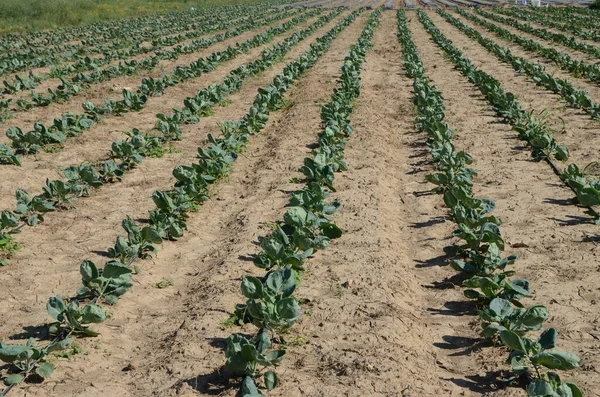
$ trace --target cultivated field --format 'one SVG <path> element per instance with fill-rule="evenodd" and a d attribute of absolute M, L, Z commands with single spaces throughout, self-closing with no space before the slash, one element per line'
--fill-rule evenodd
<path fill-rule="evenodd" d="M 515 7 L 484 1 L 314 1 L 299 3 L 253 3 L 166 14 L 28 34 L 0 36 L 0 123 L 7 135 L 0 139 L 0 362 L 1 396 L 458 396 L 600 396 L 600 164 L 600 12 L 581 6 Z"/>

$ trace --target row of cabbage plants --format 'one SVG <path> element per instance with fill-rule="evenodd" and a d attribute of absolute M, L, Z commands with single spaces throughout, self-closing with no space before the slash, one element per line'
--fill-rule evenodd
<path fill-rule="evenodd" d="M 282 72 L 274 78 L 273 82 L 258 91 L 250 111 L 238 122 L 227 122 L 223 124 L 221 137 L 209 136 L 210 146 L 204 148 L 200 147 L 198 163 L 187 166 L 179 166 L 172 171 L 177 181 L 172 191 L 157 191 L 152 195 L 157 208 L 149 212 L 149 226 L 141 226 L 128 217 L 121 223 L 128 236 L 118 238 L 113 246 L 106 252 L 117 259 L 108 261 L 102 268 L 88 260 L 82 262 L 79 268 L 83 282 L 73 296 L 54 296 L 47 301 L 47 310 L 53 321 L 47 326 L 53 339 L 46 343 L 30 338 L 25 345 L 9 344 L 0 341 L 0 360 L 8 364 L 9 373 L 3 378 L 8 387 L 0 394 L 5 396 L 17 385 L 34 375 L 45 378 L 51 375 L 55 368 L 51 358 L 53 352 L 64 350 L 73 344 L 73 336 L 99 336 L 98 332 L 89 327 L 94 324 L 102 323 L 108 318 L 107 306 L 113 306 L 133 286 L 132 279 L 136 267 L 135 260 L 144 259 L 157 252 L 157 245 L 166 240 L 174 240 L 183 235 L 190 212 L 195 211 L 207 200 L 212 186 L 226 176 L 238 156 L 246 147 L 251 137 L 264 129 L 269 119 L 270 112 L 281 109 L 284 104 L 284 95 L 317 61 L 329 48 L 332 42 L 363 10 L 356 10 L 313 44 L 310 49 L 287 65 Z"/>
<path fill-rule="evenodd" d="M 9 36 L 0 36 L 0 74 L 17 72 L 32 68 L 49 67 L 67 62 L 77 61 L 88 55 L 103 54 L 116 51 L 115 55 L 127 48 L 139 48 L 143 51 L 143 43 L 153 41 L 165 36 L 182 32 L 188 29 L 192 32 L 197 28 L 201 28 L 212 20 L 218 20 L 221 15 L 225 18 L 234 18 L 267 10 L 270 8 L 268 3 L 261 3 L 252 5 L 248 4 L 241 7 L 224 7 L 217 9 L 209 9 L 193 13 L 172 13 L 166 16 L 151 16 L 130 20 L 100 23 L 81 27 L 80 31 L 86 34 L 62 33 L 58 30 L 37 34 L 38 39 L 32 39 L 32 35 L 25 35 L 18 39 L 11 41 Z M 122 54 L 126 55 L 127 51 Z"/>
<path fill-rule="evenodd" d="M 595 21 L 593 24 L 587 23 L 583 23 L 578 20 L 572 20 L 565 16 L 559 20 L 552 18 L 549 14 L 533 13 L 526 9 L 514 8 L 503 8 L 497 7 L 492 10 L 496 12 L 505 15 L 536 23 L 548 28 L 566 32 L 584 39 L 600 42 L 600 33 L 593 30 L 587 30 L 590 28 L 595 28 L 597 25 Z"/>
<path fill-rule="evenodd" d="M 143 34 L 139 37 L 133 37 L 129 40 L 136 39 L 133 43 L 128 40 L 118 40 L 104 44 L 93 45 L 80 43 L 69 47 L 69 51 L 65 52 L 65 59 L 60 62 L 55 62 L 49 72 L 36 75 L 38 82 L 53 77 L 65 77 L 74 73 L 90 70 L 97 68 L 117 60 L 123 61 L 136 55 L 160 52 L 162 48 L 174 46 L 181 42 L 197 38 L 209 32 L 223 29 L 240 24 L 246 23 L 251 17 L 240 18 L 243 14 L 236 12 L 226 13 L 200 18 L 186 27 L 192 30 L 182 30 L 182 26 L 167 29 L 163 32 L 156 31 L 154 26 L 149 26 L 147 30 L 153 35 Z M 3 80 L 4 90 L 1 94 L 13 94 L 27 88 L 19 84 L 18 74 L 14 79 L 15 84 L 12 84 L 10 79 Z M 58 52 L 65 51 L 59 46 L 52 46 L 46 51 Z M 6 54 L 7 58 L 10 55 L 12 60 L 19 59 L 18 55 Z M 257 15 L 265 14 L 269 10 L 265 10 Z M 151 42 L 150 46 L 142 45 L 146 42 Z M 97 51 L 102 56 L 93 56 Z M 35 68 L 30 68 L 30 72 L 32 75 Z"/>
<path fill-rule="evenodd" d="M 140 111 L 144 108 L 149 96 L 164 93 L 166 89 L 215 70 L 219 66 L 255 48 L 265 44 L 321 12 L 317 10 L 302 15 L 275 27 L 270 28 L 235 46 L 222 51 L 216 51 L 209 55 L 192 62 L 187 66 L 179 66 L 170 74 L 154 80 L 145 79 L 135 92 L 126 89 L 122 91 L 123 100 L 112 100 L 106 97 L 104 105 L 97 105 L 89 101 L 85 101 L 82 106 L 86 113 L 76 114 L 69 112 L 62 114 L 60 118 L 55 118 L 53 125 L 48 126 L 39 122 L 34 123 L 33 130 L 24 132 L 20 127 L 10 127 L 5 134 L 12 142 L 12 147 L 16 153 L 5 145 L 0 144 L 0 163 L 13 161 L 15 154 L 34 154 L 48 145 L 64 143 L 68 138 L 80 135 L 83 131 L 88 130 L 97 122 L 110 115 L 117 116 L 130 112 Z M 3 159 L 8 157 L 8 161 Z"/>
<path fill-rule="evenodd" d="M 477 9 L 477 13 L 487 18 L 493 19 L 494 21 L 508 25 L 521 31 L 551 42 L 562 45 L 571 49 L 589 54 L 595 57 L 600 57 L 600 47 L 579 41 L 573 36 L 567 36 L 561 33 L 556 33 L 547 29 L 537 28 L 525 22 L 518 21 L 518 20 L 493 13 L 485 10 Z"/>
<path fill-rule="evenodd" d="M 536 62 L 532 62 L 525 58 L 513 55 L 509 48 L 498 45 L 494 40 L 485 37 L 476 30 L 470 27 L 443 9 L 438 9 L 438 13 L 447 21 L 459 29 L 470 38 L 475 40 L 500 60 L 511 65 L 516 72 L 528 75 L 536 84 L 545 88 L 559 95 L 568 103 L 570 107 L 583 110 L 596 120 L 600 120 L 600 105 L 591 98 L 586 91 L 576 88 L 570 81 L 556 77 L 552 74 L 547 72 L 542 64 Z"/>
<path fill-rule="evenodd" d="M 536 116 L 531 112 L 527 112 L 523 109 L 513 93 L 505 92 L 498 80 L 491 76 L 479 70 L 475 73 L 470 73 L 470 69 L 473 65 L 470 60 L 466 60 L 466 65 L 462 64 L 463 60 L 458 58 L 457 62 L 461 62 L 459 69 L 465 71 L 471 81 L 477 85 L 498 114 L 512 125 L 513 129 L 518 132 L 519 138 L 527 142 L 527 146 L 532 150 L 532 156 L 537 160 L 545 160 L 553 170 L 574 193 L 575 197 L 571 200 L 572 204 L 584 206 L 586 213 L 593 217 L 596 223 L 600 223 L 600 181 L 586 170 L 594 166 L 598 163 L 594 162 L 583 166 L 571 163 L 564 167 L 559 162 L 567 162 L 569 158 L 569 152 L 567 147 L 560 144 L 554 137 L 555 133 L 542 116 Z M 560 88 L 561 92 L 572 107 L 581 107 L 597 119 L 597 104 L 587 99 L 582 91 L 569 91 L 568 82 L 540 73 L 533 77 L 538 84 L 544 84 L 556 92 Z M 534 70 L 523 60 L 523 69 L 528 70 Z M 515 65 L 519 64 L 520 59 L 513 59 Z M 511 57 L 508 52 L 504 56 L 506 60 Z M 565 96 L 569 93 L 573 94 L 569 99 Z M 494 52 L 502 52 L 495 47 Z"/>
<path fill-rule="evenodd" d="M 468 12 L 460 11 L 462 15 L 488 30 L 496 34 L 503 39 L 514 42 L 526 50 L 534 52 L 558 65 L 560 68 L 570 73 L 576 77 L 589 80 L 596 83 L 600 84 L 600 68 L 595 64 L 574 59 L 569 55 L 553 48 L 544 46 L 533 40 L 523 37 L 522 35 L 514 34 L 498 25 L 497 25 Z M 496 14 L 490 14 L 496 16 Z"/>
<path fill-rule="evenodd" d="M 417 126 L 428 135 L 427 141 L 436 171 L 426 176 L 427 181 L 436 185 L 434 192 L 441 194 L 445 205 L 450 210 L 449 219 L 456 223 L 457 229 L 452 235 L 460 241 L 443 249 L 449 255 L 451 267 L 460 273 L 464 279 L 465 297 L 476 300 L 482 327 L 481 335 L 504 346 L 509 351 L 507 362 L 511 366 L 512 374 L 505 382 L 526 388 L 528 396 L 536 397 L 559 396 L 578 397 L 584 395 L 575 383 L 562 381 L 556 370 L 568 371 L 580 367 L 580 358 L 574 354 L 556 349 L 559 334 L 555 328 L 548 328 L 539 333 L 549 316 L 549 310 L 543 305 L 526 306 L 521 300 L 532 296 L 528 280 L 513 277 L 516 271 L 510 269 L 517 259 L 515 255 L 501 256 L 506 246 L 500 231 L 501 219 L 491 214 L 496 205 L 492 199 L 476 197 L 472 190 L 477 171 L 469 166 L 474 162 L 472 156 L 456 149 L 453 140 L 455 133 L 445 121 L 445 108 L 442 94 L 427 76 L 424 68 L 406 25 L 405 13 L 399 11 L 399 36 L 405 56 L 405 68 L 408 76 L 414 79 L 414 102 L 418 111 Z M 436 43 L 447 53 L 453 63 L 471 80 L 486 84 L 491 78 L 478 70 L 437 28 L 424 11 L 418 10 L 419 18 Z"/>
<path fill-rule="evenodd" d="M 355 129 L 350 125 L 353 108 L 353 104 L 359 96 L 361 88 L 360 76 L 367 52 L 371 49 L 374 31 L 380 20 L 381 8 L 372 13 L 358 40 L 344 60 L 339 85 L 334 91 L 331 101 L 321 107 L 321 117 L 324 129 L 319 133 L 319 141 L 311 156 L 305 158 L 300 170 L 304 177 L 305 187 L 291 193 L 290 207 L 283 216 L 283 220 L 275 223 L 271 234 L 261 239 L 261 250 L 255 257 L 254 262 L 257 267 L 266 271 L 263 277 L 247 276 L 241 281 L 241 291 L 246 301 L 235 308 L 236 324 L 252 323 L 257 329 L 256 334 L 251 337 L 243 333 L 235 333 L 227 338 L 225 368 L 243 377 L 241 394 L 245 397 L 256 397 L 263 396 L 261 389 L 271 390 L 279 384 L 279 378 L 274 369 L 287 356 L 284 335 L 301 318 L 301 307 L 295 293 L 303 276 L 307 259 L 320 250 L 327 248 L 333 239 L 340 238 L 343 232 L 333 221 L 331 217 L 341 206 L 339 202 L 330 200 L 331 194 L 336 191 L 334 185 L 336 172 L 348 170 L 343 157 L 345 146 Z"/>
<path fill-rule="evenodd" d="M 211 85 L 198 91 L 195 96 L 184 99 L 184 109 L 175 109 L 172 115 L 157 114 L 157 129 L 145 133 L 137 129 L 126 133 L 127 139 L 113 142 L 107 160 L 96 164 L 73 165 L 63 168 L 64 180 L 47 180 L 40 195 L 33 196 L 21 188 L 16 192 L 17 211 L 2 211 L 4 221 L 0 226 L 0 241 L 4 241 L 4 250 L 0 245 L 0 265 L 7 265 L 10 258 L 21 245 L 16 242 L 12 236 L 20 231 L 24 225 L 34 226 L 44 221 L 44 215 L 49 212 L 73 209 L 78 198 L 91 196 L 94 190 L 106 184 L 122 181 L 126 173 L 134 169 L 147 157 L 163 156 L 168 149 L 168 144 L 182 139 L 182 125 L 199 123 L 202 117 L 210 116 L 215 105 L 226 105 L 226 98 L 231 94 L 240 90 L 247 80 L 269 69 L 279 62 L 293 47 L 309 37 L 312 33 L 340 15 L 342 11 L 338 10 L 325 15 L 306 28 L 298 31 L 284 41 L 266 49 L 260 57 L 231 71 L 222 83 Z"/>
<path fill-rule="evenodd" d="M 261 26 L 267 25 L 283 18 L 292 17 L 300 12 L 270 14 L 266 12 L 258 17 L 250 17 L 245 20 L 226 20 L 216 25 L 205 25 L 193 33 L 199 36 L 213 31 L 222 30 L 235 25 L 235 28 L 211 37 L 197 39 L 186 45 L 179 45 L 169 49 L 154 51 L 154 55 L 138 60 L 123 61 L 101 69 L 104 64 L 109 64 L 113 60 L 109 57 L 101 59 L 87 57 L 75 63 L 61 68 L 55 67 L 47 77 L 56 77 L 62 82 L 54 88 L 47 88 L 48 95 L 31 89 L 29 94 L 30 100 L 23 97 L 16 99 L 12 98 L 2 99 L 5 108 L 9 110 L 2 113 L 4 118 L 10 115 L 10 111 L 28 111 L 37 107 L 48 106 L 53 103 L 66 103 L 93 85 L 109 81 L 115 78 L 123 76 L 133 76 L 142 71 L 150 71 L 156 68 L 161 61 L 178 59 L 180 55 L 193 53 Z M 13 94 L 19 91 L 35 88 L 45 79 L 31 74 L 28 78 L 16 76 L 14 81 L 4 80 L 5 94 Z M 156 80 L 150 77 L 143 78 L 141 88 L 137 90 L 142 92 L 144 87 L 153 84 Z M 67 76 L 71 74 L 75 74 L 71 79 Z M 168 75 L 163 72 L 163 78 Z"/>

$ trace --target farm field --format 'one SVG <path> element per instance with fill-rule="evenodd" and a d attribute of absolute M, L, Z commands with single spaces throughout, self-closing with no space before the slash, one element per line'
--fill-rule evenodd
<path fill-rule="evenodd" d="M 11 396 L 442 396 L 600 396 L 600 15 L 585 3 L 549 2 L 550 8 L 517 7 L 494 1 L 317 0 L 300 2 L 249 2 L 0 37 L 0 173 L 0 397 Z"/>

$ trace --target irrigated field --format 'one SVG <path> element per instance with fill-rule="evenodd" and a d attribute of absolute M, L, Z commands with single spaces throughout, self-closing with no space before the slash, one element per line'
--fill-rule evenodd
<path fill-rule="evenodd" d="M 415 396 L 600 396 L 600 164 L 600 12 L 581 7 L 454 7 L 498 4 L 477 0 L 405 2 L 379 0 L 325 1 L 291 4 L 257 3 L 148 17 L 24 35 L 0 36 L 1 124 L 7 135 L 0 139 L 0 314 L 1 396 Z"/>

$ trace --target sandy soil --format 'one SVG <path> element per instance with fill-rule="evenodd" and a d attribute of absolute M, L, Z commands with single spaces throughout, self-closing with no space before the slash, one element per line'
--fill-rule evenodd
<path fill-rule="evenodd" d="M 557 132 L 556 139 L 568 147 L 570 152 L 570 162 L 584 166 L 598 158 L 594 145 L 600 144 L 600 137 L 598 130 L 600 123 L 591 119 L 589 115 L 580 110 L 567 107 L 565 102 L 557 95 L 537 85 L 525 75 L 516 73 L 510 65 L 498 62 L 496 57 L 492 55 L 483 47 L 463 34 L 459 29 L 448 23 L 440 16 L 432 12 L 430 15 L 442 32 L 452 38 L 454 43 L 463 50 L 467 57 L 472 58 L 475 64 L 482 70 L 492 75 L 500 81 L 506 89 L 516 95 L 524 109 L 529 111 L 533 110 L 537 115 L 546 110 L 548 120 Z M 588 88 L 583 81 L 578 81 L 581 88 Z M 460 18 L 466 23 L 466 19 Z M 471 23 L 471 27 L 477 26 Z M 496 36 L 494 40 L 500 40 Z M 518 55 L 527 56 L 523 53 Z"/>
<path fill-rule="evenodd" d="M 585 238 L 594 234 L 595 227 L 583 211 L 572 205 L 563 205 L 573 195 L 546 164 L 531 161 L 529 152 L 511 129 L 496 118 L 479 91 L 456 70 L 451 70 L 441 51 L 436 48 L 437 56 L 423 60 L 435 82 L 443 93 L 448 110 L 447 119 L 457 132 L 457 147 L 470 153 L 475 159 L 474 168 L 480 173 L 475 185 L 478 196 L 495 199 L 497 206 L 495 213 L 503 220 L 502 229 L 506 242 L 511 246 L 506 254 L 516 253 L 520 258 L 516 267 L 519 275 L 530 280 L 535 292 L 535 302 L 548 305 L 552 315 L 550 325 L 561 331 L 562 347 L 586 357 L 587 366 L 571 375 L 586 389 L 587 395 L 597 395 L 599 363 L 598 356 L 600 345 L 594 336 L 597 331 L 596 319 L 589 319 L 600 290 L 595 287 L 599 279 L 596 255 L 597 243 Z M 476 334 L 462 333 L 469 338 L 450 340 L 449 347 L 475 355 L 483 371 L 471 382 L 489 384 L 496 370 L 502 368 L 505 355 L 488 348 L 481 350 Z M 489 60 L 486 50 L 467 38 L 453 32 L 448 36 L 482 69 L 500 79 L 500 65 Z M 416 20 L 413 25 L 417 41 L 420 36 L 423 48 L 436 46 Z M 441 299 L 446 302 L 464 303 L 464 299 L 451 290 L 443 290 L 451 296 Z M 515 81 L 509 89 L 520 97 L 531 91 L 530 87 L 521 84 L 521 89 L 513 90 L 519 84 Z M 446 34 L 451 29 L 449 24 L 444 25 L 443 20 L 430 13 L 436 24 Z M 474 310 L 463 304 L 456 307 L 446 304 L 451 314 L 461 307 L 472 315 Z M 576 276 L 572 269 L 574 251 L 578 252 L 577 266 L 582 271 Z M 465 355 L 467 365 L 472 362 L 472 355 Z M 458 322 L 467 326 L 469 322 L 462 318 Z M 564 285 L 558 294 L 555 286 Z M 487 62 L 479 61 L 487 56 Z M 576 292 L 584 290 L 583 296 Z"/>
<path fill-rule="evenodd" d="M 550 32 L 559 34 L 563 34 L 568 37 L 572 37 L 576 40 L 592 46 L 599 46 L 600 44 L 598 41 L 591 40 L 585 39 L 582 37 L 573 35 L 573 34 L 567 31 L 556 28 L 552 28 L 548 26 L 543 25 L 542 23 L 531 21 L 525 21 L 533 27 L 540 29 L 545 29 Z M 497 14 L 506 17 L 510 16 L 499 13 Z"/>
<path fill-rule="evenodd" d="M 42 151 L 35 156 L 30 156 L 23 158 L 22 167 L 12 166 L 6 167 L 6 179 L 0 188 L 1 197 L 0 202 L 5 208 L 14 206 L 14 200 L 4 201 L 19 188 L 35 192 L 40 191 L 46 178 L 55 179 L 60 178 L 60 169 L 88 161 L 98 161 L 105 158 L 110 151 L 112 142 L 126 138 L 123 132 L 130 131 L 134 128 L 144 131 L 150 131 L 157 123 L 156 114 L 161 113 L 168 114 L 172 113 L 172 108 L 183 108 L 183 102 L 187 97 L 194 96 L 198 90 L 214 83 L 220 83 L 231 71 L 240 65 L 256 59 L 264 50 L 294 34 L 292 30 L 281 35 L 270 42 L 251 50 L 246 54 L 241 54 L 232 60 L 219 65 L 215 70 L 166 89 L 163 96 L 149 98 L 144 109 L 138 112 L 130 112 L 120 116 L 108 116 L 101 122 L 96 124 L 89 130 L 77 137 L 68 139 L 64 144 L 63 149 L 55 153 L 47 153 Z M 223 50 L 236 42 L 232 40 L 246 40 L 255 36 L 258 32 L 249 32 L 242 37 L 234 38 L 207 49 L 202 54 L 190 55 L 188 63 L 217 51 Z M 317 18 L 312 18 L 299 25 L 297 29 L 311 25 Z M 102 93 L 100 91 L 95 102 L 99 104 Z M 22 173 L 24 169 L 28 170 L 27 177 L 23 178 Z M 183 126 L 184 132 L 189 127 Z"/>
<path fill-rule="evenodd" d="M 395 11 L 385 11 L 362 75 L 363 87 L 352 118 L 356 131 L 346 148 L 347 171 L 336 176 L 337 197 L 344 205 L 334 217 L 346 234 L 309 260 L 307 273 L 297 293 L 307 300 L 302 321 L 292 330 L 287 358 L 279 370 L 282 384 L 268 395 L 320 397 L 341 396 L 524 396 L 523 390 L 502 388 L 496 383 L 506 369 L 507 351 L 481 341 L 475 307 L 466 300 L 441 248 L 449 243 L 454 226 L 447 218 L 441 197 L 425 193 L 433 187 L 423 177 L 432 170 L 424 136 L 415 130 L 411 80 L 404 76 L 401 48 L 397 41 Z M 271 114 L 269 126 L 251 141 L 227 180 L 218 184 L 211 200 L 190 216 L 187 234 L 177 242 L 164 242 L 156 258 L 138 262 L 143 272 L 135 277 L 135 286 L 110 312 L 110 319 L 97 327 L 101 337 L 77 340 L 83 351 L 69 359 L 56 359 L 57 372 L 41 384 L 28 384 L 11 392 L 11 396 L 236 396 L 238 384 L 222 376 L 224 338 L 237 330 L 224 324 L 240 297 L 239 282 L 247 274 L 261 274 L 246 258 L 260 250 L 256 243 L 285 212 L 298 170 L 321 128 L 320 106 L 329 100 L 345 56 L 356 41 L 368 17 L 368 10 L 334 40 L 330 49 L 288 94 L 289 106 Z M 560 347 L 581 355 L 583 367 L 564 376 L 577 382 L 588 396 L 600 396 L 600 356 L 598 228 L 580 208 L 566 203 L 572 195 L 545 163 L 535 163 L 509 126 L 500 122 L 477 89 L 453 67 L 430 38 L 412 11 L 409 25 L 429 76 L 444 94 L 448 122 L 457 133 L 456 146 L 472 154 L 479 174 L 474 185 L 477 195 L 495 199 L 508 252 L 518 254 L 517 275 L 530 279 L 536 297 L 528 303 L 545 303 L 553 314 L 549 321 L 561 334 Z M 171 169 L 194 161 L 197 148 L 206 144 L 207 133 L 216 132 L 217 121 L 236 120 L 246 113 L 258 88 L 268 84 L 287 62 L 308 49 L 310 44 L 345 16 L 347 11 L 291 50 L 285 61 L 251 80 L 222 107 L 196 125 L 184 127 L 184 140 L 175 146 L 181 150 L 159 159 L 148 158 L 122 182 L 100 188 L 91 198 L 79 201 L 76 210 L 47 215 L 46 223 L 26 230 L 16 238 L 26 244 L 7 267 L 0 269 L 0 340 L 21 339 L 40 331 L 47 320 L 44 304 L 50 295 L 71 293 L 79 283 L 78 264 L 86 258 L 101 263 L 105 251 L 121 233 L 120 222 L 127 215 L 143 220 L 152 207 L 151 192 L 172 186 Z M 37 192 L 46 177 L 57 178 L 59 167 L 102 158 L 123 130 L 152 128 L 155 113 L 167 111 L 200 88 L 222 79 L 230 70 L 257 57 L 271 43 L 254 50 L 191 82 L 169 89 L 165 96 L 151 101 L 145 111 L 108 119 L 81 137 L 70 140 L 61 152 L 25 159 L 22 168 L 2 166 L 1 207 L 13 207 L 13 191 L 21 186 Z M 563 103 L 496 59 L 433 12 L 428 12 L 435 22 L 477 65 L 500 80 L 528 109 L 548 109 L 552 120 L 565 119 L 565 131 L 557 138 L 569 146 L 577 163 L 597 158 L 597 125 L 586 115 L 564 107 Z M 174 285 L 159 290 L 156 283 L 169 280 Z M 43 119 L 49 115 L 37 110 L 30 114 Z M 252 325 L 238 330 L 251 333 Z"/>

